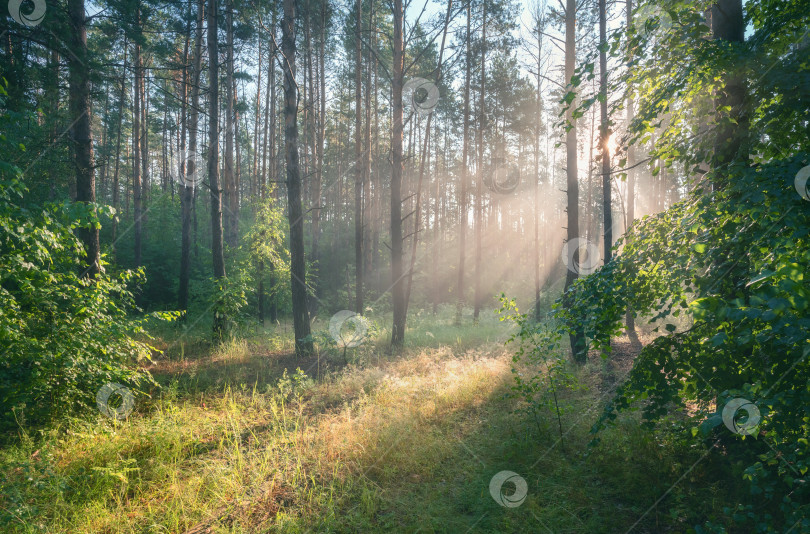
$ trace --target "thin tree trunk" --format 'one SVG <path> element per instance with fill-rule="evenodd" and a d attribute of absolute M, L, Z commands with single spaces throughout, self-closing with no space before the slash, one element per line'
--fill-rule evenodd
<path fill-rule="evenodd" d="M 565 117 L 569 128 L 566 134 L 566 164 L 567 186 L 567 242 L 572 245 L 578 242 L 580 237 L 578 217 L 579 213 L 579 197 L 577 155 L 577 135 L 576 122 L 573 116 L 573 110 L 576 106 L 572 103 L 565 112 Z M 565 38 L 565 80 L 568 91 L 576 90 L 571 84 L 576 62 L 576 0 L 566 0 L 565 23 L 566 27 Z M 583 364 L 587 358 L 584 333 L 578 330 L 569 336 L 574 360 Z M 574 252 L 574 264 L 570 265 L 566 273 L 565 289 L 566 293 L 578 276 L 578 271 L 576 267 L 579 261 L 578 252 Z"/>
<path fill-rule="evenodd" d="M 534 139 L 534 242 L 535 249 L 533 257 L 535 290 L 535 299 L 534 314 L 536 322 L 540 320 L 541 312 L 540 297 L 541 291 L 540 268 L 540 213 L 541 207 L 539 195 L 540 167 L 540 137 L 543 103 L 541 90 L 542 86 L 541 74 L 544 21 L 540 18 L 541 14 L 538 9 L 536 22 L 537 26 L 537 71 L 536 75 L 537 93 L 537 106 Z"/>
<path fill-rule="evenodd" d="M 466 7 L 467 13 L 465 55 L 464 107 L 463 114 L 463 137 L 461 182 L 459 190 L 459 261 L 456 294 L 456 308 L 455 323 L 458 327 L 461 323 L 464 300 L 464 284 L 466 245 L 466 232 L 468 215 L 467 210 L 467 186 L 469 173 L 468 169 L 469 151 L 470 78 L 471 68 L 471 52 L 470 48 L 471 30 L 471 6 L 469 2 Z"/>
<path fill-rule="evenodd" d="M 392 101 L 393 112 L 391 197 L 390 208 L 392 274 L 392 292 L 393 318 L 391 343 L 392 347 L 403 346 L 406 322 L 406 309 L 403 274 L 403 247 L 401 206 L 401 195 L 403 164 L 403 104 L 402 99 L 404 68 L 404 52 L 403 27 L 404 17 L 403 0 L 393 0 L 393 55 Z"/>
<path fill-rule="evenodd" d="M 604 259 L 605 265 L 611 261 L 613 240 L 612 235 L 613 230 L 610 167 L 611 156 L 609 148 L 610 128 L 608 115 L 607 88 L 608 77 L 607 68 L 606 7 L 606 0 L 598 0 L 600 45 L 599 50 L 600 78 L 599 84 L 600 102 L 600 135 L 602 183 L 603 198 L 602 202 L 604 234 Z M 606 345 L 605 351 L 609 350 L 610 342 L 610 336 L 603 340 Z"/>
<path fill-rule="evenodd" d="M 626 196 L 627 232 L 632 226 L 635 219 L 635 182 L 636 178 L 635 165 L 635 146 L 631 143 L 627 149 L 627 191 Z M 638 340 L 635 331 L 634 313 L 631 305 L 626 312 L 625 323 L 628 334 L 632 339 Z M 633 0 L 626 0 L 626 29 L 628 36 L 628 42 L 632 35 L 633 21 Z M 626 111 L 626 116 L 627 128 L 629 129 L 634 119 L 634 98 L 631 92 L 627 100 Z M 629 55 L 632 59 L 632 50 Z"/>
<path fill-rule="evenodd" d="M 363 264 L 364 283 L 368 286 L 369 282 L 369 274 L 371 270 L 372 256 L 371 252 L 372 242 L 371 238 L 372 208 L 371 173 L 371 105 L 372 77 L 371 60 L 373 55 L 374 31 L 370 31 L 369 42 L 366 52 L 366 89 L 364 95 L 365 117 L 365 149 L 363 157 L 363 189 L 364 193 L 363 206 Z M 369 20 L 369 28 L 373 29 L 375 20 L 374 3 L 372 2 L 370 7 Z"/>
<path fill-rule="evenodd" d="M 258 76 L 255 107 L 256 105 L 254 120 L 254 133 L 252 142 L 253 150 L 252 176 L 251 185 L 251 196 L 255 198 L 258 194 L 258 164 L 259 142 L 259 127 L 261 112 L 261 96 L 262 74 L 262 66 L 263 58 L 262 49 L 263 39 L 259 39 L 259 51 Z"/>
<path fill-rule="evenodd" d="M 599 84 L 600 100 L 600 141 L 602 156 L 601 162 L 602 174 L 604 237 L 604 261 L 606 265 L 611 259 L 612 255 L 612 225 L 612 211 L 610 165 L 609 139 L 611 134 L 608 115 L 607 86 L 608 77 L 607 68 L 606 5 L 606 0 L 599 0 L 599 22 L 600 44 L 599 62 L 600 66 L 600 80 Z"/>
<path fill-rule="evenodd" d="M 231 250 L 237 247 L 236 225 L 237 213 L 233 210 L 235 190 L 234 159 L 234 84 L 233 76 L 234 70 L 233 39 L 233 0 L 226 0 L 226 81 L 225 134 L 225 145 L 223 185 L 224 193 L 223 198 L 224 208 L 224 214 L 223 218 L 225 234 L 225 240 Z"/>
<path fill-rule="evenodd" d="M 149 141 L 148 137 L 149 129 L 148 121 L 149 113 L 149 93 L 147 89 L 149 80 L 147 74 L 146 66 L 142 61 L 141 70 L 142 77 L 141 84 L 141 110 L 142 114 L 141 121 L 141 170 L 142 176 L 141 195 L 142 197 L 141 208 L 142 239 L 145 243 L 148 239 L 148 211 L 147 207 L 151 190 L 151 185 L 149 163 Z"/>
<path fill-rule="evenodd" d="M 134 66 L 133 119 L 132 132 L 133 154 L 133 205 L 134 227 L 134 259 L 136 267 L 141 265 L 142 245 L 142 187 L 141 164 L 141 100 L 142 94 L 141 87 L 142 79 L 140 45 L 136 40 L 134 44 Z M 138 6 L 137 20 L 140 21 L 140 7 Z"/>
<path fill-rule="evenodd" d="M 313 352 L 313 345 L 310 335 L 310 326 L 307 303 L 306 268 L 304 245 L 304 229 L 298 147 L 297 104 L 297 92 L 295 64 L 296 45 L 295 40 L 295 0 L 284 0 L 284 15 L 282 23 L 282 45 L 284 73 L 285 123 L 285 145 L 287 180 L 288 214 L 290 225 L 291 282 L 293 317 L 296 352 L 299 356 L 307 356 Z"/>
<path fill-rule="evenodd" d="M 70 42 L 73 53 L 69 58 L 69 99 L 72 122 L 70 137 L 73 146 L 76 183 L 76 202 L 95 203 L 95 185 L 93 143 L 91 121 L 90 77 L 86 65 L 88 60 L 87 45 L 87 35 L 84 0 L 68 0 L 68 13 L 71 30 Z M 98 227 L 93 225 L 79 229 L 78 234 L 84 245 L 86 267 L 82 275 L 93 279 L 100 271 L 100 248 Z"/>
<path fill-rule="evenodd" d="M 218 13 L 218 0 L 209 0 L 209 9 L 207 15 L 208 28 L 209 88 L 209 109 L 208 118 L 209 135 L 208 174 L 210 186 L 212 242 L 212 251 L 214 276 L 219 280 L 226 277 L 223 250 L 222 212 L 222 192 L 219 179 L 219 82 L 218 27 L 217 21 Z M 213 330 L 215 338 L 222 339 L 225 334 L 225 319 L 220 311 L 221 303 L 215 305 Z"/>
<path fill-rule="evenodd" d="M 478 141 L 479 163 L 478 176 L 476 184 L 475 217 L 475 255 L 474 306 L 473 323 L 478 323 L 482 303 L 481 286 L 481 263 L 483 228 L 483 202 L 484 158 L 484 132 L 487 127 L 486 106 L 485 102 L 486 88 L 486 0 L 482 4 L 482 34 L 481 57 L 481 78 L 479 100 L 479 130 L 477 135 Z"/>
<path fill-rule="evenodd" d="M 113 193 L 112 198 L 113 204 L 113 208 L 117 210 L 119 203 L 119 174 L 122 130 L 123 114 L 126 97 L 126 75 L 128 54 L 127 39 L 125 38 L 123 47 L 124 53 L 124 59 L 121 77 L 120 102 L 119 101 L 117 135 L 116 148 L 115 167 L 113 179 Z M 112 237 L 113 257 L 115 257 L 117 248 L 116 246 L 117 238 L 118 216 L 113 218 Z"/>
<path fill-rule="evenodd" d="M 429 167 L 430 149 L 430 135 L 433 113 L 429 113 L 427 118 L 424 133 L 424 139 L 420 157 L 420 165 L 419 176 L 416 194 L 416 201 L 414 225 L 414 234 L 410 264 L 407 275 L 408 277 L 405 299 L 406 315 L 409 304 L 418 247 L 421 222 L 421 194 L 426 165 Z M 453 1 L 449 0 L 445 20 L 442 40 L 438 56 L 436 78 L 437 82 L 441 80 L 443 74 L 442 69 L 443 54 L 449 25 L 450 17 L 452 11 Z"/>
<path fill-rule="evenodd" d="M 362 23 L 362 0 L 356 0 L 355 57 L 355 186 L 354 190 L 355 210 L 354 224 L 355 228 L 355 275 L 356 280 L 355 301 L 355 310 L 357 314 L 363 315 L 363 197 L 364 163 L 362 137 L 361 91 L 362 87 L 362 41 L 361 37 Z"/>
<path fill-rule="evenodd" d="M 197 163 L 200 159 L 197 155 L 198 129 L 199 123 L 199 104 L 203 33 L 203 22 L 205 14 L 205 0 L 198 0 L 194 48 L 192 66 L 191 91 L 191 102 L 188 120 L 188 151 L 181 154 L 181 195 L 182 227 L 181 250 L 180 283 L 178 293 L 179 309 L 185 313 L 188 308 L 190 269 L 191 234 L 192 212 L 195 195 L 195 186 L 199 181 L 196 173 L 201 171 L 197 167 Z"/>

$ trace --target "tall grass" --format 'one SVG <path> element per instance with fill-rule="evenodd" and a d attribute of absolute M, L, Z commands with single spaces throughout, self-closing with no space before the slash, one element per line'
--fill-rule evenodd
<path fill-rule="evenodd" d="M 672 442 L 663 444 L 629 418 L 603 437 L 603 446 L 588 450 L 588 429 L 601 399 L 596 387 L 567 399 L 577 407 L 566 421 L 566 451 L 560 449 L 554 431 L 542 432 L 517 411 L 518 402 L 510 397 L 512 357 L 502 344 L 509 327 L 486 316 L 478 326 L 454 327 L 451 312 L 437 317 L 416 312 L 408 334 L 409 346 L 399 354 L 388 355 L 383 318 L 377 340 L 355 350 L 350 366 L 333 363 L 318 381 L 296 372 L 297 362 L 289 353 L 289 339 L 280 340 L 275 328 L 210 349 L 186 342 L 182 351 L 167 351 L 154 370 L 162 387 L 149 399 L 139 398 L 136 411 L 123 423 L 97 416 L 68 422 L 31 436 L 21 429 L 19 442 L 0 451 L 0 531 L 9 532 L 131 533 L 152 532 L 520 532 L 531 531 L 608 532 L 630 526 L 654 499 L 652 494 L 677 478 L 672 462 L 682 465 L 696 454 Z M 499 506 L 489 494 L 488 483 L 496 472 L 507 469 L 521 474 L 529 484 L 527 501 L 514 510 Z M 698 491 L 685 494 L 679 508 L 695 505 L 692 517 L 718 506 L 725 494 L 702 470 L 696 469 L 695 476 L 705 476 Z M 654 511 L 641 525 L 677 525 L 679 520 Z M 583 383 L 597 384 L 598 366 L 581 370 Z"/>

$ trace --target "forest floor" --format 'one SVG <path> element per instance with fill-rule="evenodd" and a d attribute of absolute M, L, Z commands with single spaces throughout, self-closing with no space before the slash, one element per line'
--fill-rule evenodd
<path fill-rule="evenodd" d="M 22 433 L 19 441 L 0 450 L 0 531 L 93 533 L 336 532 L 481 533 L 504 532 L 681 532 L 711 516 L 731 497 L 724 494 L 722 478 L 706 461 L 681 476 L 702 454 L 665 435 L 642 430 L 635 415 L 621 416 L 617 426 L 602 432 L 600 444 L 589 447 L 591 428 L 616 385 L 630 368 L 637 347 L 620 338 L 608 363 L 595 354 L 576 374 L 582 389 L 564 392 L 559 400 L 565 408 L 559 421 L 553 412 L 539 411 L 535 419 L 522 410 L 521 402 L 511 396 L 513 348 L 503 345 L 509 334 L 507 325 L 489 318 L 477 326 L 453 327 L 451 321 L 424 316 L 411 321 L 406 349 L 388 356 L 383 341 L 347 354 L 348 365 L 341 354 L 301 362 L 290 355 L 290 337 L 280 325 L 212 350 L 201 343 L 165 343 L 166 350 L 151 370 L 162 387 L 150 398 L 139 399 L 133 414 L 123 423 L 104 418 L 73 420 L 34 435 Z M 490 493 L 490 480 L 503 470 L 519 474 L 526 483 L 526 500 L 514 508 L 500 505 Z M 517 487 L 507 482 L 501 491 L 507 501 Z"/>

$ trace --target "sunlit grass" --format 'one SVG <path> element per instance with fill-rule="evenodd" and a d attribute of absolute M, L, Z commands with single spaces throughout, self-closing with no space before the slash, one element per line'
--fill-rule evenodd
<path fill-rule="evenodd" d="M 150 399 L 140 398 L 135 413 L 123 424 L 102 418 L 72 421 L 37 435 L 24 435 L 18 444 L 0 450 L 0 530 L 12 532 L 217 532 L 356 532 L 360 531 L 433 532 L 510 532 L 543 531 L 543 523 L 554 531 L 605 532 L 632 524 L 650 499 L 650 484 L 665 484 L 673 474 L 669 459 L 685 460 L 675 445 L 660 448 L 649 434 L 623 427 L 604 436 L 614 443 L 593 453 L 605 466 L 583 458 L 599 399 L 597 390 L 568 396 L 573 409 L 564 416 L 566 435 L 561 447 L 552 414 L 541 414 L 542 430 L 515 409 L 521 405 L 510 396 L 512 360 L 502 343 L 509 333 L 508 326 L 487 315 L 478 325 L 453 326 L 452 314 L 414 313 L 407 348 L 389 355 L 384 318 L 373 343 L 353 350 L 350 366 L 329 355 L 320 381 L 295 376 L 296 361 L 275 327 L 210 350 L 168 352 L 157 362 L 156 375 L 163 386 Z M 511 510 L 498 505 L 489 494 L 488 484 L 495 472 L 511 469 L 526 478 L 530 492 L 523 506 Z M 581 381 L 594 387 L 598 379 L 598 365 L 581 370 Z M 646 455 L 644 470 L 622 464 L 641 451 Z M 621 490 L 610 482 L 623 482 Z"/>

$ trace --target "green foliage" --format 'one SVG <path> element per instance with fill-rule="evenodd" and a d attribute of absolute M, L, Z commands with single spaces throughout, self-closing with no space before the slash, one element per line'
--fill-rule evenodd
<path fill-rule="evenodd" d="M 506 342 L 516 344 L 512 370 L 515 380 L 513 391 L 525 404 L 525 408 L 533 417 L 538 426 L 538 430 L 542 433 L 538 417 L 538 409 L 553 410 L 556 415 L 561 441 L 563 438 L 562 415 L 572 407 L 561 399 L 560 393 L 566 390 L 573 391 L 583 388 L 572 370 L 558 332 L 546 323 L 536 323 L 529 314 L 520 313 L 514 299 L 508 299 L 502 294 L 500 298 L 501 306 L 497 311 L 501 321 L 510 321 L 518 327 Z"/>
<path fill-rule="evenodd" d="M 621 334 L 623 317 L 630 304 L 637 314 L 663 325 L 657 338 L 642 349 L 630 373 L 594 430 L 616 421 L 618 410 L 640 408 L 647 426 L 664 425 L 710 447 L 719 445 L 739 478 L 749 482 L 750 498 L 725 512 L 744 530 L 754 532 L 787 531 L 807 515 L 810 498 L 807 481 L 810 431 L 810 279 L 810 211 L 792 183 L 799 169 L 810 163 L 806 135 L 806 116 L 810 105 L 808 48 L 801 38 L 810 10 L 782 12 L 787 2 L 750 2 L 745 6 L 754 31 L 744 45 L 708 39 L 704 5 L 670 0 L 661 11 L 631 32 L 622 60 L 633 65 L 623 82 L 632 88 L 640 110 L 628 133 L 631 142 L 646 143 L 656 138 L 650 157 L 685 173 L 692 183 L 689 196 L 666 211 L 637 221 L 618 246 L 615 259 L 591 276 L 578 280 L 567 295 L 567 310 L 558 305 L 559 335 L 579 328 L 605 351 L 607 338 Z M 754 404 L 762 417 L 758 430 L 748 437 L 725 428 L 723 409 L 732 398 L 744 398 Z M 724 90 L 725 84 L 738 77 L 746 80 L 749 96 L 746 106 L 747 125 L 738 124 L 728 108 L 706 97 Z M 706 126 L 720 130 L 733 123 L 742 148 L 728 161 L 718 157 Z M 700 527 L 702 532 L 715 532 L 720 527 L 709 522 Z M 655 6 L 645 2 L 638 10 Z"/>
<path fill-rule="evenodd" d="M 295 373 L 291 375 L 288 374 L 287 369 L 284 369 L 282 376 L 278 379 L 276 387 L 279 399 L 282 403 L 292 399 L 300 401 L 302 397 L 307 391 L 315 386 L 315 382 L 303 371 L 297 367 Z"/>
<path fill-rule="evenodd" d="M 136 318 L 130 313 L 138 311 L 128 286 L 144 281 L 142 271 L 103 272 L 92 280 L 82 276 L 84 251 L 74 232 L 79 227 L 98 223 L 92 207 L 67 202 L 57 205 L 20 207 L 25 190 L 16 178 L 0 182 L 0 299 L 4 303 L 0 312 L 0 402 L 4 408 L 0 420 L 0 429 L 6 431 L 17 425 L 40 425 L 54 416 L 95 405 L 95 391 L 108 382 L 126 383 L 136 388 L 151 383 L 150 375 L 134 366 L 148 360 L 152 349 L 144 340 L 149 337 L 143 327 L 146 318 Z M 171 318 L 173 314 L 152 314 L 160 318 Z"/>
<path fill-rule="evenodd" d="M 254 294 L 258 282 L 263 281 L 267 297 L 286 302 L 289 298 L 289 250 L 287 245 L 285 228 L 287 223 L 282 210 L 271 200 L 262 200 L 254 205 L 255 219 L 243 237 L 239 248 L 233 252 L 228 268 L 228 276 L 221 279 L 211 278 L 206 287 L 211 289 L 203 295 L 202 302 L 206 309 L 212 311 L 215 321 L 220 321 L 224 328 L 221 334 L 223 338 L 231 338 L 244 334 L 244 329 L 254 324 L 255 313 L 249 308 L 250 296 Z"/>

